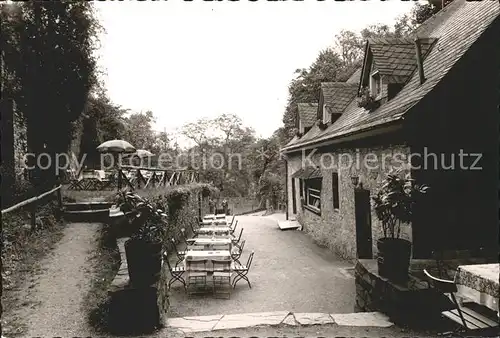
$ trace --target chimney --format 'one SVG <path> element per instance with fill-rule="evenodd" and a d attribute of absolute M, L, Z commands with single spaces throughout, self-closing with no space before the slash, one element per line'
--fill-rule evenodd
<path fill-rule="evenodd" d="M 417 64 L 419 75 L 420 80 L 420 84 L 422 84 L 424 83 L 426 79 L 425 78 L 423 66 L 422 52 L 421 49 L 420 39 L 417 37 L 414 42 L 415 43 L 416 53 Z"/>

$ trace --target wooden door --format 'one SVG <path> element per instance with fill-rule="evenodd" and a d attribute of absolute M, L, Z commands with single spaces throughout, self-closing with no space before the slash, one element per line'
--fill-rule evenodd
<path fill-rule="evenodd" d="M 357 255 L 359 259 L 372 259 L 372 239 L 371 218 L 371 214 L 370 191 L 365 189 L 355 189 L 355 211 L 356 233 Z"/>

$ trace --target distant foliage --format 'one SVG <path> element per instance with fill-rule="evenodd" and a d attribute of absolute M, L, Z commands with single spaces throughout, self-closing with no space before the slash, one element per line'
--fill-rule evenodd
<path fill-rule="evenodd" d="M 49 2 L 33 1 L 32 2 L 0 3 L 0 17 L 2 25 L 0 41 L 2 51 L 5 83 L 2 94 L 15 100 L 17 106 L 26 119 L 27 127 L 28 146 L 31 152 L 38 154 L 44 152 L 53 156 L 59 152 L 66 152 L 72 140 L 73 124 L 82 113 L 89 93 L 97 83 L 96 61 L 94 52 L 97 47 L 97 38 L 100 27 L 94 15 L 93 5 L 89 2 L 53 1 Z M 43 170 L 35 174 L 41 179 L 34 182 L 53 182 L 56 170 Z"/>

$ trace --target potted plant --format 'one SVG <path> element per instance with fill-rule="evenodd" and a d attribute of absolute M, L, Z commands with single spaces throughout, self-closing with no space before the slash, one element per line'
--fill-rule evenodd
<path fill-rule="evenodd" d="M 419 195 L 425 194 L 428 188 L 426 185 L 418 185 L 410 178 L 409 174 L 403 178 L 396 174 L 388 174 L 383 185 L 373 198 L 374 208 L 377 218 L 382 222 L 383 237 L 377 240 L 378 255 L 377 259 L 378 265 L 378 270 L 380 275 L 394 281 L 405 281 L 408 277 L 408 273 L 411 254 L 411 243 L 407 240 L 400 238 L 402 226 L 408 225 L 412 222 L 414 205 Z"/>
<path fill-rule="evenodd" d="M 161 210 L 156 208 L 153 204 L 137 195 L 131 194 L 126 196 L 127 203 L 124 203 L 128 206 L 132 205 L 132 211 L 133 217 L 131 224 L 133 230 L 129 240 L 125 241 L 125 250 L 130 281 L 133 286 L 146 286 L 156 282 L 161 268 L 161 259 L 162 243 L 166 226 L 166 214 Z"/>
<path fill-rule="evenodd" d="M 376 100 L 375 99 L 370 93 L 369 89 L 367 87 L 363 87 L 361 91 L 360 92 L 360 96 L 358 100 L 358 107 L 363 108 L 370 111 L 374 111 L 376 109 L 380 106 L 380 102 Z"/>
<path fill-rule="evenodd" d="M 316 124 L 320 130 L 324 130 L 326 129 L 328 125 L 325 123 L 323 123 L 322 119 L 318 119 L 316 122 Z"/>

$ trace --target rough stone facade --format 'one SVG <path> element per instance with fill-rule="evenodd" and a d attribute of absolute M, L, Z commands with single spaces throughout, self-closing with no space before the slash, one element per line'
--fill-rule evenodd
<path fill-rule="evenodd" d="M 397 160 L 409 155 L 409 148 L 403 145 L 394 145 L 385 147 L 352 149 L 338 149 L 328 153 L 318 151 L 311 156 L 312 162 L 321 168 L 322 175 L 321 204 L 321 213 L 319 214 L 301 206 L 300 195 L 300 185 L 297 178 L 291 176 L 303 166 L 308 164 L 307 154 L 300 153 L 288 159 L 288 212 L 290 217 L 295 216 L 305 231 L 309 233 L 318 244 L 327 246 L 342 257 L 348 259 L 353 259 L 357 257 L 355 208 L 354 201 L 355 188 L 352 183 L 351 176 L 358 176 L 360 184 L 373 195 L 381 185 L 387 173 L 399 167 L 403 169 L 405 174 L 409 172 L 408 167 Z M 373 254 L 376 255 L 377 249 L 376 245 L 377 239 L 383 236 L 381 224 L 372 209 L 371 217 Z M 339 208 L 334 210 L 333 201 L 332 172 L 338 172 L 339 192 Z M 401 238 L 412 240 L 411 225 L 402 229 Z M 295 179 L 295 196 L 292 195 L 292 179 Z M 296 215 L 293 211 L 293 197 L 296 202 Z M 369 163 L 369 167 L 362 164 L 365 157 Z M 376 161 L 370 161 L 369 156 L 376 158 Z M 359 166 L 355 163 L 358 157 Z"/>

